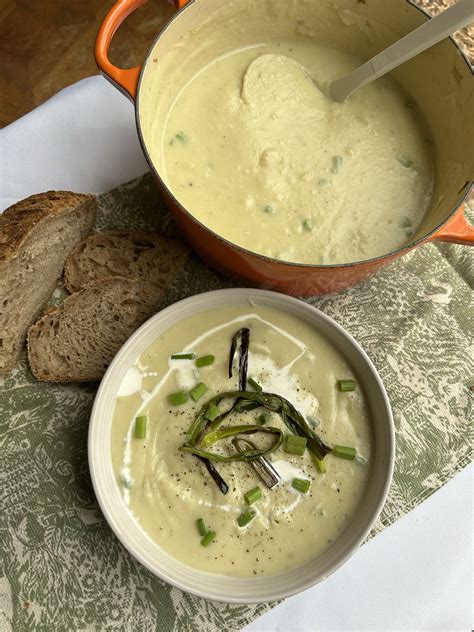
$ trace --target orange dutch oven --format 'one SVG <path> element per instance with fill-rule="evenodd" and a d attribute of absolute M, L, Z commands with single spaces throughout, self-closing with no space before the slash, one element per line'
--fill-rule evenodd
<path fill-rule="evenodd" d="M 186 238 L 199 255 L 217 270 L 242 279 L 251 284 L 299 296 L 338 291 L 366 278 L 379 268 L 423 243 L 441 241 L 472 245 L 474 241 L 474 230 L 465 219 L 462 205 L 472 186 L 474 163 L 472 116 L 474 109 L 473 70 L 453 40 L 446 40 L 395 70 L 392 75 L 415 100 L 422 111 L 433 135 L 436 178 L 432 202 L 410 243 L 379 257 L 347 264 L 315 265 L 286 262 L 257 254 L 227 241 L 200 222 L 177 200 L 165 183 L 160 165 L 152 163 L 148 149 L 153 140 L 150 110 L 154 117 L 153 124 L 164 125 L 168 111 L 183 81 L 211 61 L 209 41 L 213 40 L 213 55 L 264 41 L 266 28 L 270 28 L 273 36 L 295 34 L 299 25 L 310 22 L 316 32 L 320 23 L 321 39 L 333 46 L 367 59 L 427 20 L 425 13 L 405 0 L 317 0 L 189 0 L 176 0 L 177 13 L 158 34 L 143 64 L 130 69 L 121 69 L 109 62 L 108 51 L 114 34 L 124 19 L 147 0 L 120 0 L 112 8 L 102 24 L 96 41 L 95 54 L 98 67 L 108 80 L 135 102 L 137 131 L 144 154 L 169 207 Z M 193 37 L 193 49 L 183 49 L 183 40 L 191 32 Z M 235 11 L 241 19 L 240 28 L 226 18 Z M 152 107 L 143 108 L 142 104 L 151 99 Z M 216 52 L 215 44 L 218 39 L 222 49 Z M 367 37 L 365 25 L 369 25 L 371 37 Z M 224 37 L 213 37 L 218 32 L 225 33 Z M 336 14 L 346 19 L 333 19 Z"/>

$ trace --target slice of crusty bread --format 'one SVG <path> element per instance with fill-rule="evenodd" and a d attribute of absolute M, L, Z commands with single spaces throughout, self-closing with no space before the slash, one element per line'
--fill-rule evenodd
<path fill-rule="evenodd" d="M 96 209 L 96 196 L 79 194 L 66 191 L 49 191 L 28 197 L 7 209 L 0 216 L 0 375 L 9 372 L 15 365 L 22 349 L 28 327 L 44 309 L 61 275 L 66 257 L 77 244 L 88 235 L 95 221 Z"/>
<path fill-rule="evenodd" d="M 84 285 L 82 289 L 68 297 L 61 307 L 48 309 L 43 315 L 28 331 L 28 356 L 31 369 L 36 379 L 50 381 L 91 381 L 100 379 L 116 353 L 125 341 L 147 318 L 148 310 L 141 299 L 138 286 L 133 279 L 121 277 L 108 277 Z"/>
<path fill-rule="evenodd" d="M 65 286 L 72 292 L 76 291 L 88 282 L 111 276 L 135 277 L 141 286 L 143 300 L 150 305 L 155 305 L 161 296 L 163 291 L 184 260 L 186 249 L 179 242 L 164 237 L 158 234 L 141 230 L 119 229 L 93 235 L 78 245 L 67 258 L 64 275 Z"/>
<path fill-rule="evenodd" d="M 52 381 L 93 381 L 101 378 L 117 351 L 132 333 L 155 312 L 165 288 L 184 261 L 186 250 L 180 243 L 155 234 L 143 231 L 122 229 L 96 234 L 79 244 L 67 259 L 65 270 L 65 285 L 73 294 L 65 300 L 63 307 L 47 311 L 28 331 L 28 352 L 31 369 L 38 379 Z"/>

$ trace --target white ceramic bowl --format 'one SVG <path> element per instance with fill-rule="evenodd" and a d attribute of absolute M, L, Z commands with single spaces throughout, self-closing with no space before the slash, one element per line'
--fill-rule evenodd
<path fill-rule="evenodd" d="M 91 476 L 98 502 L 110 526 L 121 542 L 135 558 L 157 576 L 183 590 L 205 598 L 227 602 L 246 603 L 276 600 L 299 592 L 323 580 L 344 563 L 357 549 L 364 540 L 382 509 L 391 481 L 394 458 L 394 427 L 389 401 L 379 375 L 367 355 L 354 339 L 334 321 L 318 310 L 298 300 L 282 294 L 256 289 L 227 289 L 200 294 L 174 304 L 155 315 L 133 334 L 117 354 L 100 384 L 91 415 L 88 451 Z M 311 324 L 326 338 L 336 346 L 349 362 L 367 399 L 373 422 L 374 443 L 371 477 L 363 502 L 349 526 L 333 544 L 320 555 L 299 567 L 281 574 L 267 577 L 241 578 L 208 573 L 192 568 L 173 558 L 150 539 L 130 514 L 122 499 L 113 469 L 111 457 L 111 428 L 116 394 L 127 370 L 144 350 L 162 333 L 181 319 L 195 313 L 219 307 L 248 303 L 254 301 L 292 314 Z"/>

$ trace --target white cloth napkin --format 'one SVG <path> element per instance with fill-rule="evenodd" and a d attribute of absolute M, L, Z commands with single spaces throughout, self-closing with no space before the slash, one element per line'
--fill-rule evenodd
<path fill-rule="evenodd" d="M 63 90 L 40 107 L 0 131 L 0 211 L 19 199 L 38 192 L 50 189 L 69 189 L 78 192 L 103 192 L 146 172 L 148 167 L 141 151 L 135 128 L 134 106 L 109 83 L 101 77 L 91 77 Z"/>
<path fill-rule="evenodd" d="M 418 630 L 467 631 L 472 629 L 472 508 L 474 467 L 470 466 L 416 509 L 360 549 L 355 556 L 332 577 L 300 595 L 291 598 L 247 627 L 245 632 L 288 632 L 376 630 Z M 69 189 L 80 192 L 102 192 L 148 171 L 136 135 L 133 105 L 101 77 L 92 77 L 67 88 L 28 115 L 0 131 L 0 211 L 21 198 L 47 189 Z"/>

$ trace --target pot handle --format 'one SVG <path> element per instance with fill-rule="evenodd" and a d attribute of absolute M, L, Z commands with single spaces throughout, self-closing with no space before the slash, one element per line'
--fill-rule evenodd
<path fill-rule="evenodd" d="M 465 245 L 474 245 L 474 227 L 468 223 L 464 215 L 464 206 L 461 206 L 451 219 L 436 233 L 433 239 L 436 241 L 448 242 Z"/>
<path fill-rule="evenodd" d="M 147 0 L 118 0 L 112 7 L 104 19 L 100 27 L 95 44 L 95 56 L 96 62 L 101 72 L 111 83 L 132 100 L 135 100 L 137 85 L 141 70 L 141 65 L 128 69 L 122 69 L 117 67 L 111 63 L 108 57 L 108 53 L 113 36 L 125 19 L 139 7 L 147 2 Z M 171 0 L 171 4 L 173 4 L 179 9 L 186 4 L 186 0 Z"/>

